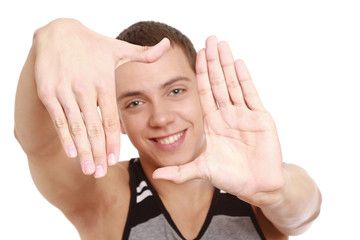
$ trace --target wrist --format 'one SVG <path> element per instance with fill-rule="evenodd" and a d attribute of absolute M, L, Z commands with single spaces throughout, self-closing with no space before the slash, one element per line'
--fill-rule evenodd
<path fill-rule="evenodd" d="M 35 30 L 33 34 L 33 43 L 36 43 L 45 39 L 50 34 L 54 32 L 58 34 L 63 33 L 70 28 L 74 27 L 81 24 L 78 20 L 70 18 L 60 18 L 52 21 L 46 25 Z"/>
<path fill-rule="evenodd" d="M 294 234 L 304 231 L 317 216 L 319 213 L 321 201 L 321 195 L 315 183 L 305 171 L 296 165 L 288 164 L 284 164 L 283 168 L 284 182 L 284 186 L 279 191 L 278 199 L 271 204 L 260 206 L 261 209 L 265 216 L 280 230 L 285 233 Z"/>
<path fill-rule="evenodd" d="M 285 201 L 285 197 L 288 186 L 289 177 L 283 163 L 276 175 L 272 175 L 274 176 L 265 183 L 267 184 L 262 185 L 261 190 L 258 191 L 251 196 L 251 200 L 248 202 L 253 205 L 262 209 L 267 208 L 271 209 L 279 206 Z"/>
<path fill-rule="evenodd" d="M 260 192 L 255 194 L 254 197 L 254 205 L 262 209 L 273 209 L 278 207 L 283 204 L 285 200 L 284 194 L 285 182 L 283 185 L 276 189 L 272 191 L 266 192 Z"/>

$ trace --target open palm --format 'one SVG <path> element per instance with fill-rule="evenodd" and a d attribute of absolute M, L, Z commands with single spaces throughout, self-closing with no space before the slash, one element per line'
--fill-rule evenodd
<path fill-rule="evenodd" d="M 197 73 L 198 89 L 204 116 L 204 129 L 206 137 L 206 149 L 200 156 L 186 165 L 161 168 L 154 172 L 154 177 L 169 180 L 180 183 L 195 178 L 201 178 L 208 179 L 214 186 L 249 202 L 257 202 L 256 198 L 260 193 L 276 190 L 283 184 L 281 151 L 275 124 L 271 116 L 265 109 L 262 104 L 245 65 L 241 60 L 234 62 L 229 46 L 226 42 L 217 43 L 216 37 L 211 37 L 206 41 L 206 50 L 200 50 L 197 57 L 196 69 Z"/>

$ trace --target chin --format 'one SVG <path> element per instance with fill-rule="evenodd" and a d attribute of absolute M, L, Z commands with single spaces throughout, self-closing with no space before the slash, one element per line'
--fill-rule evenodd
<path fill-rule="evenodd" d="M 175 157 L 159 158 L 155 161 L 162 167 L 171 166 L 178 166 L 183 165 L 190 162 L 194 160 L 194 158 L 187 156 L 184 156 L 180 157 Z"/>
<path fill-rule="evenodd" d="M 181 156 L 174 156 L 178 154 L 166 154 L 167 156 L 164 155 L 160 156 L 147 156 L 139 154 L 142 162 L 146 161 L 146 163 L 152 165 L 154 169 L 158 168 L 172 166 L 178 166 L 183 165 L 192 161 L 196 158 L 187 154 L 186 155 L 182 154 Z"/>

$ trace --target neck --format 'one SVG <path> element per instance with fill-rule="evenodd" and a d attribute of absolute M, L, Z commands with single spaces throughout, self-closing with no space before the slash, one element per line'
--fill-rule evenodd
<path fill-rule="evenodd" d="M 164 206 L 179 230 L 186 239 L 194 239 L 199 233 L 204 223 L 210 208 L 214 191 L 214 187 L 209 181 L 202 179 L 194 179 L 181 184 L 177 184 L 170 181 L 162 180 L 156 180 L 151 177 L 156 167 L 151 165 L 149 161 L 144 161 L 142 164 L 145 174 L 157 192 Z"/>

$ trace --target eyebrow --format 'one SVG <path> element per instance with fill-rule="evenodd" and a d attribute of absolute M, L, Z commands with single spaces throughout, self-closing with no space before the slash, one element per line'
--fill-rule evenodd
<path fill-rule="evenodd" d="M 187 81 L 191 81 L 188 77 L 182 76 L 177 76 L 175 77 L 170 79 L 164 83 L 160 85 L 160 89 L 162 89 L 166 88 L 166 87 L 171 85 L 176 82 L 184 80 Z M 136 96 L 144 94 L 144 92 L 142 91 L 129 91 L 122 93 L 117 99 L 117 101 L 119 101 L 125 98 L 129 97 Z"/>

